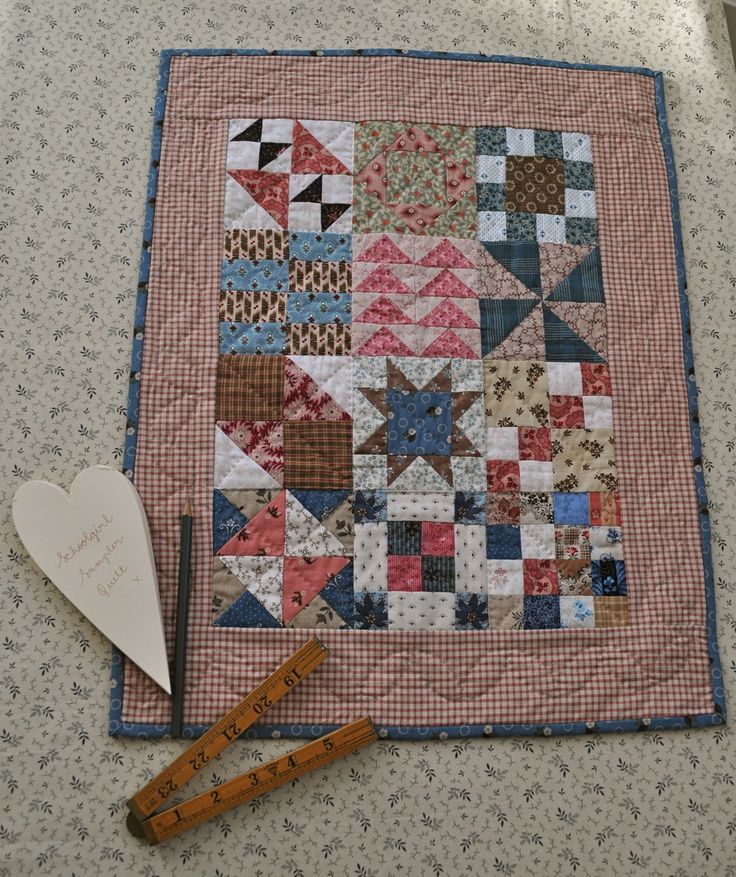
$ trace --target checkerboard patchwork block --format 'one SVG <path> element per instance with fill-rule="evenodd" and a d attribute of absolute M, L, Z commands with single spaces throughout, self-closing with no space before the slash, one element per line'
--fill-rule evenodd
<path fill-rule="evenodd" d="M 590 136 L 583 133 L 495 127 L 476 129 L 476 172 L 478 215 L 478 236 L 481 241 L 531 241 L 560 244 L 597 244 L 597 217 Z"/>
<path fill-rule="evenodd" d="M 486 527 L 461 519 L 469 516 L 476 520 L 481 513 L 472 503 L 468 506 L 466 497 L 450 494 L 408 493 L 396 496 L 392 504 L 384 491 L 357 491 L 355 498 L 355 535 L 354 564 L 355 616 L 360 625 L 372 629 L 406 630 L 415 629 L 484 629 L 488 627 L 486 581 Z"/>
<path fill-rule="evenodd" d="M 620 526 L 601 527 L 589 526 L 583 510 L 590 507 L 590 497 L 571 506 L 559 501 L 560 496 L 585 496 L 580 494 L 553 494 L 555 513 L 564 518 L 574 517 L 581 524 L 576 526 L 545 523 L 520 523 L 518 515 L 503 523 L 497 523 L 493 515 L 488 515 L 486 564 L 490 627 L 508 625 L 510 616 L 515 614 L 514 628 L 522 629 L 546 629 L 552 627 L 609 627 L 625 618 L 626 575 Z M 617 612 L 605 610 L 600 625 L 596 617 L 596 600 L 596 598 L 619 599 Z M 518 513 L 519 501 L 518 494 L 514 500 L 506 500 Z M 508 600 L 513 597 L 517 602 L 512 605 Z"/>
<path fill-rule="evenodd" d="M 486 503 L 489 624 L 513 625 L 517 629 L 545 629 L 557 626 L 596 626 L 594 596 L 607 596 L 623 597 L 626 588 L 617 489 L 617 472 L 613 445 L 611 392 L 608 368 L 604 363 L 528 361 L 486 359 L 483 364 L 485 393 L 487 486 Z M 586 598 L 582 603 L 563 602 L 562 598 Z M 603 516 L 610 526 L 601 526 Z M 607 556 L 600 564 L 598 554 Z"/>
<path fill-rule="evenodd" d="M 301 354 L 342 355 L 350 352 L 350 333 L 352 317 L 351 235 L 326 232 L 293 231 L 261 229 L 256 236 L 253 229 L 228 229 L 225 234 L 225 257 L 223 262 L 220 298 L 220 354 Z"/>

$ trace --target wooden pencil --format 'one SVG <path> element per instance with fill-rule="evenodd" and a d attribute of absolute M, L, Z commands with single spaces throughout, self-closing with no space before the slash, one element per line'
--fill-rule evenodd
<path fill-rule="evenodd" d="M 192 535 L 192 516 L 191 501 L 187 499 L 182 510 L 180 536 L 179 567 L 174 657 L 174 668 L 172 692 L 172 709 L 171 732 L 172 737 L 181 737 L 183 716 L 189 599 Z"/>

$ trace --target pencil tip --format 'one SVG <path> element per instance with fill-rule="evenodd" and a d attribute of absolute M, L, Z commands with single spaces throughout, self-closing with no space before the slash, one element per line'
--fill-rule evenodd
<path fill-rule="evenodd" d="M 182 516 L 192 516 L 192 510 L 191 501 L 188 497 L 185 501 L 182 512 Z"/>

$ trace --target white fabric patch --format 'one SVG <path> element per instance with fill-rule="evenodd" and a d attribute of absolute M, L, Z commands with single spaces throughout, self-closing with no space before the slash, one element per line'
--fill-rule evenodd
<path fill-rule="evenodd" d="M 453 488 L 457 491 L 465 491 L 474 493 L 485 492 L 487 483 L 487 477 L 485 460 L 481 457 L 451 457 L 451 468 L 453 475 Z"/>
<path fill-rule="evenodd" d="M 352 357 L 354 381 L 356 387 L 364 387 L 374 389 L 386 388 L 387 384 L 387 372 L 386 363 L 387 361 L 385 357 Z"/>
<path fill-rule="evenodd" d="M 582 396 L 582 376 L 580 363 L 556 362 L 547 362 L 549 395 L 561 395 Z"/>
<path fill-rule="evenodd" d="M 227 169 L 258 169 L 260 149 L 260 143 L 256 141 L 237 141 L 228 143 L 227 158 Z"/>
<path fill-rule="evenodd" d="M 389 630 L 452 630 L 455 626 L 455 594 L 439 592 L 406 592 L 390 591 L 388 595 Z"/>
<path fill-rule="evenodd" d="M 362 490 L 387 488 L 387 455 L 354 455 L 353 460 L 353 479 L 354 489 Z"/>
<path fill-rule="evenodd" d="M 376 523 L 355 523 L 354 558 L 354 591 L 385 591 L 387 587 L 387 559 L 388 549 L 387 526 L 384 522 Z"/>
<path fill-rule="evenodd" d="M 593 597 L 587 596 L 560 596 L 560 619 L 562 628 L 595 628 L 594 604 Z"/>
<path fill-rule="evenodd" d="M 575 216 L 593 218 L 597 217 L 596 210 L 595 193 L 591 190 L 585 190 L 565 189 L 565 212 L 567 216 Z"/>
<path fill-rule="evenodd" d="M 570 132 L 562 132 L 563 157 L 567 160 L 583 161 L 592 163 L 592 151 L 590 138 L 586 134 Z"/>
<path fill-rule="evenodd" d="M 322 180 L 322 199 L 324 203 L 349 204 L 352 202 L 352 177 L 345 175 L 323 175 Z"/>
<path fill-rule="evenodd" d="M 491 242 L 498 241 L 505 241 L 507 233 L 506 224 L 506 213 L 495 211 L 478 211 L 477 215 L 478 229 L 478 240 Z"/>
<path fill-rule="evenodd" d="M 498 559 L 490 559 L 486 561 L 487 567 L 487 590 L 489 595 L 496 596 L 516 596 L 524 594 L 523 570 L 523 561 L 519 559 L 502 560 Z"/>
<path fill-rule="evenodd" d="M 589 429 L 613 429 L 612 405 L 612 401 L 611 397 L 603 396 L 582 396 L 583 404 L 585 427 Z"/>
<path fill-rule="evenodd" d="M 263 142 L 286 143 L 291 143 L 293 138 L 293 119 L 263 119 L 262 124 L 262 135 L 261 139 Z"/>
<path fill-rule="evenodd" d="M 289 206 L 289 227 L 296 230 L 319 231 L 322 229 L 321 222 L 321 208 L 319 203 L 292 203 Z"/>
<path fill-rule="evenodd" d="M 455 544 L 455 588 L 457 592 L 486 593 L 486 526 L 457 524 L 454 528 Z"/>
<path fill-rule="evenodd" d="M 483 367 L 481 362 L 468 359 L 451 359 L 451 371 L 452 387 L 454 392 L 474 391 L 482 392 L 484 388 L 483 375 Z M 476 289 L 476 284 L 473 282 L 472 288 Z"/>
<path fill-rule="evenodd" d="M 552 462 L 531 460 L 519 460 L 520 480 L 520 487 L 522 492 L 551 492 L 554 488 L 553 467 Z"/>
<path fill-rule="evenodd" d="M 519 460 L 518 431 L 516 427 L 494 427 L 487 429 L 486 450 L 486 457 L 490 460 Z"/>
<path fill-rule="evenodd" d="M 387 515 L 390 520 L 413 521 L 434 521 L 451 523 L 455 521 L 454 498 L 453 493 L 422 493 L 409 492 L 399 494 L 389 493 L 387 497 Z"/>
<path fill-rule="evenodd" d="M 520 527 L 522 558 L 527 559 L 555 559 L 555 525 L 541 524 L 525 524 Z"/>
<path fill-rule="evenodd" d="M 503 184 L 505 181 L 506 167 L 506 158 L 503 156 L 497 156 L 477 155 L 477 176 L 476 178 L 478 183 L 486 183 Z"/>
<path fill-rule="evenodd" d="M 623 548 L 620 528 L 614 526 L 608 527 L 589 527 L 589 538 L 591 550 L 591 560 L 599 560 L 603 557 L 609 557 L 619 560 L 623 560 Z"/>
<path fill-rule="evenodd" d="M 510 155 L 525 156 L 535 156 L 534 129 L 520 129 L 508 127 L 506 131 L 507 148 Z"/>
<path fill-rule="evenodd" d="M 566 225 L 564 216 L 540 213 L 536 215 L 537 233 L 537 240 L 541 243 L 551 243 L 564 244 L 566 240 Z"/>

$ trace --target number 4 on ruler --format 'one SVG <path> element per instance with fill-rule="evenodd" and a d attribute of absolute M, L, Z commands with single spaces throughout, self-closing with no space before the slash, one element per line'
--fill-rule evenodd
<path fill-rule="evenodd" d="M 365 717 L 336 729 L 322 737 L 201 794 L 156 813 L 168 799 L 210 761 L 218 755 L 272 706 L 325 660 L 329 653 L 317 638 L 312 638 L 280 666 L 256 689 L 244 698 L 234 709 L 215 724 L 196 742 L 128 801 L 129 813 L 126 825 L 134 835 L 146 838 L 152 845 L 161 842 L 201 823 L 231 808 L 268 792 L 376 740 L 378 736 L 371 720 Z"/>

